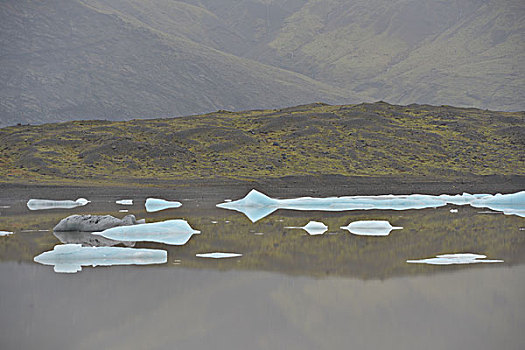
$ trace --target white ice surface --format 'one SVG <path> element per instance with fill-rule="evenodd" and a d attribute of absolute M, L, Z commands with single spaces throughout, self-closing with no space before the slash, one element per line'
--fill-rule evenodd
<path fill-rule="evenodd" d="M 309 221 L 308 224 L 302 227 L 286 227 L 284 228 L 298 229 L 302 229 L 306 231 L 309 235 L 320 235 L 325 233 L 328 229 L 328 228 L 324 223 L 315 221 Z"/>
<path fill-rule="evenodd" d="M 116 204 L 125 205 L 133 205 L 133 200 L 131 199 L 125 199 L 121 200 L 117 200 L 116 203 Z"/>
<path fill-rule="evenodd" d="M 448 204 L 459 205 L 470 205 L 477 208 L 486 208 L 502 212 L 506 214 L 525 217 L 525 191 L 509 194 L 472 194 L 464 193 L 460 195 L 448 195 L 444 194 L 439 196 L 415 194 L 409 195 L 352 196 L 319 198 L 306 197 L 287 199 L 277 199 L 271 198 L 256 190 L 252 190 L 243 198 L 239 200 L 217 204 L 217 207 L 243 212 L 253 223 L 269 215 L 279 209 L 284 209 L 306 211 L 342 211 L 378 209 L 385 210 L 399 210 L 418 209 L 442 207 Z"/>
<path fill-rule="evenodd" d="M 402 229 L 402 227 L 393 227 L 388 221 L 380 220 L 369 220 L 365 221 L 359 221 L 351 222 L 349 225 L 341 227 L 341 229 L 347 230 L 353 234 L 357 235 L 372 236 L 388 236 L 392 230 L 398 229 Z"/>
<path fill-rule="evenodd" d="M 504 261 L 502 260 L 487 260 L 485 255 L 476 254 L 468 253 L 459 253 L 455 254 L 448 254 L 438 255 L 434 258 L 429 258 L 417 260 L 407 260 L 407 263 L 418 263 L 434 265 L 443 265 L 464 264 L 487 263 L 499 263 Z"/>
<path fill-rule="evenodd" d="M 146 201 L 145 205 L 147 213 L 148 212 L 155 212 L 167 209 L 180 207 L 182 205 L 180 202 L 174 201 L 168 201 L 163 199 L 151 198 L 147 198 Z"/>
<path fill-rule="evenodd" d="M 114 247 L 83 247 L 79 244 L 56 245 L 53 250 L 45 252 L 35 257 L 33 261 L 46 265 L 54 265 L 54 271 L 64 273 L 74 273 L 82 270 L 82 266 L 94 266 L 129 265 L 138 265 L 161 264 L 167 262 L 167 252 L 163 250 L 151 249 L 141 249 Z"/>
<path fill-rule="evenodd" d="M 196 257 L 207 258 L 219 259 L 222 258 L 228 258 L 241 257 L 242 255 L 243 254 L 233 253 L 214 252 L 212 253 L 204 253 L 196 254 Z"/>
<path fill-rule="evenodd" d="M 13 232 L 7 231 L 0 231 L 0 236 L 7 236 L 13 234 Z"/>
<path fill-rule="evenodd" d="M 101 232 L 93 232 L 93 234 L 102 236 L 111 239 L 119 241 L 146 241 L 163 243 L 171 245 L 185 245 L 194 234 L 200 234 L 200 231 L 193 229 L 186 220 L 177 219 L 159 222 L 133 225 L 129 226 L 121 226 L 110 228 Z"/>
<path fill-rule="evenodd" d="M 91 202 L 84 198 L 80 198 L 74 201 L 72 200 L 56 200 L 34 199 L 30 199 L 27 203 L 27 207 L 31 210 L 57 209 L 69 209 L 85 205 Z"/>

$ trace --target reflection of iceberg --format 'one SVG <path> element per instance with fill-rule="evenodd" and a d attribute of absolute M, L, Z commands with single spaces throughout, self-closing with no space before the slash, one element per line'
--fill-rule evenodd
<path fill-rule="evenodd" d="M 147 198 L 146 201 L 145 205 L 147 213 L 148 212 L 155 212 L 167 209 L 180 207 L 182 205 L 180 202 L 174 201 L 169 201 L 161 199 L 153 198 Z"/>
<path fill-rule="evenodd" d="M 183 245 L 187 243 L 193 234 L 198 234 L 201 232 L 193 229 L 185 220 L 170 220 L 159 222 L 143 224 L 139 224 L 131 226 L 122 226 L 110 228 L 101 232 L 94 232 L 93 234 L 103 236 L 110 239 L 121 241 L 146 241 L 163 243 L 171 245 Z"/>
<path fill-rule="evenodd" d="M 440 196 L 415 194 L 411 195 L 354 196 L 319 198 L 306 197 L 290 199 L 273 199 L 253 189 L 245 198 L 236 201 L 217 204 L 218 207 L 243 212 L 253 223 L 280 209 L 285 209 L 307 211 L 341 211 L 377 209 L 388 210 L 402 210 L 432 208 L 444 206 L 448 204 L 461 205 L 471 205 L 475 207 L 482 207 L 504 212 L 506 214 L 512 214 L 525 217 L 525 191 L 512 194 L 499 194 L 495 195 L 485 194 L 439 195 Z"/>
<path fill-rule="evenodd" d="M 77 207 L 86 205 L 90 202 L 84 198 L 80 198 L 74 201 L 72 200 L 54 200 L 34 199 L 30 199 L 27 203 L 27 207 L 31 210 L 55 209 L 69 209 Z"/>
<path fill-rule="evenodd" d="M 457 254 L 450 254 L 438 255 L 434 258 L 423 259 L 417 260 L 407 260 L 407 263 L 419 263 L 435 265 L 442 265 L 463 264 L 486 263 L 496 263 L 503 262 L 503 260 L 481 260 L 487 257 L 484 255 L 468 253 L 459 253 Z"/>
<path fill-rule="evenodd" d="M 95 235 L 89 232 L 75 231 L 54 231 L 53 233 L 62 243 L 67 244 L 80 244 L 83 246 L 114 246 L 120 244 L 125 246 L 132 247 L 135 245 L 135 242 L 123 241 L 118 241 L 109 239 L 99 235 Z"/>
<path fill-rule="evenodd" d="M 206 258 L 220 259 L 221 258 L 228 258 L 241 257 L 242 255 L 243 254 L 233 253 L 226 253 L 218 252 L 215 252 L 211 253 L 206 253 L 196 254 L 197 257 Z"/>
<path fill-rule="evenodd" d="M 129 265 L 138 265 L 161 264 L 167 262 L 167 252 L 163 250 L 149 249 L 120 248 L 116 247 L 83 247 L 79 244 L 67 244 L 65 245 L 56 245 L 52 251 L 48 251 L 41 254 L 34 258 L 34 261 L 46 265 L 54 265 L 55 272 L 74 273 L 82 270 L 82 266 L 94 266 Z"/>
<path fill-rule="evenodd" d="M 324 223 L 315 221 L 309 221 L 308 224 L 303 227 L 284 227 L 287 228 L 300 229 L 304 229 L 308 234 L 313 235 L 320 235 L 324 233 L 328 230 L 328 228 Z"/>
<path fill-rule="evenodd" d="M 0 231 L 0 236 L 7 236 L 13 234 L 13 232 L 7 231 Z"/>
<path fill-rule="evenodd" d="M 376 220 L 371 220 L 367 221 L 358 221 L 352 222 L 348 225 L 340 228 L 350 231 L 353 234 L 357 235 L 374 236 L 388 236 L 392 230 L 398 229 L 402 229 L 402 227 L 393 227 L 388 221 Z"/>
<path fill-rule="evenodd" d="M 121 200 L 117 200 L 116 203 L 116 204 L 125 205 L 133 205 L 133 200 L 131 199 L 125 199 Z"/>

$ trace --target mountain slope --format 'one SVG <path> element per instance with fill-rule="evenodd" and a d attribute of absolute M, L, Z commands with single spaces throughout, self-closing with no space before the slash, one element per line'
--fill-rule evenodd
<path fill-rule="evenodd" d="M 119 119 L 155 117 L 199 113 L 220 109 L 241 109 L 288 105 L 316 100 L 333 101 L 344 99 L 341 91 L 301 75 L 233 56 L 196 43 L 179 36 L 165 34 L 147 26 L 104 11 L 78 1 L 55 0 L 43 2 L 18 0 L 1 3 L 0 42 L 3 51 L 0 57 L 0 73 L 3 79 L 0 91 L 0 125 L 94 118 Z"/>

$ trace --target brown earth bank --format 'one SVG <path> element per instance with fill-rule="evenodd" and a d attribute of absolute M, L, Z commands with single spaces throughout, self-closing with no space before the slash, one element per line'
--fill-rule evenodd
<path fill-rule="evenodd" d="M 181 198 L 200 200 L 211 203 L 218 203 L 227 198 L 235 199 L 242 197 L 252 189 L 256 189 L 272 197 L 285 198 L 304 196 L 324 197 L 329 196 L 397 194 L 410 194 L 417 193 L 438 195 L 444 193 L 448 194 L 473 193 L 510 193 L 525 190 L 525 176 L 474 176 L 450 181 L 444 180 L 440 181 L 418 177 L 356 177 L 334 176 L 289 176 L 280 178 L 243 181 L 225 178 L 202 179 L 198 180 L 161 181 L 138 184 L 133 184 L 117 186 L 111 183 L 107 185 L 100 183 L 89 185 L 53 185 L 22 183 L 0 183 L 1 198 L 35 198 L 58 199 L 75 199 L 79 197 L 107 197 L 130 196 L 136 198 L 154 196 L 176 199 Z"/>

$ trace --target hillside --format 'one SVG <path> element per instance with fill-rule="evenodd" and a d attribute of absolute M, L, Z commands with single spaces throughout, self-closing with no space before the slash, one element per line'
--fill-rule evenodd
<path fill-rule="evenodd" d="M 305 103 L 313 100 L 336 101 L 344 96 L 341 91 L 300 75 L 227 54 L 178 36 L 165 34 L 140 22 L 129 20 L 125 17 L 110 14 L 79 1 L 59 0 L 40 2 L 19 0 L 0 3 L 0 44 L 2 51 L 0 62 L 1 85 L 0 92 L 0 127 L 19 123 L 36 123 L 82 119 L 99 119 L 118 120 L 134 118 L 163 117 L 200 113 L 221 109 L 244 109 Z"/>
<path fill-rule="evenodd" d="M 135 118 L 167 117 L 203 113 L 221 109 L 237 111 L 258 108 L 277 108 L 315 101 L 330 103 L 350 103 L 381 100 L 396 104 L 429 103 L 512 111 L 524 110 L 525 72 L 525 8 L 520 0 L 499 1 L 495 0 L 353 0 L 182 0 L 53 0 L 42 2 L 26 0 L 7 0 L 0 3 L 0 75 L 0 126 L 85 119 L 121 120 Z"/>
<path fill-rule="evenodd" d="M 337 175 L 344 176 L 393 176 L 424 177 L 438 181 L 452 181 L 484 175 L 525 175 L 524 141 L 525 137 L 525 112 L 501 112 L 422 105 L 397 106 L 379 102 L 372 104 L 333 106 L 322 104 L 314 104 L 275 110 L 257 110 L 234 113 L 223 111 L 204 115 L 166 119 L 138 120 L 123 122 L 99 121 L 81 121 L 33 126 L 17 126 L 0 129 L 0 178 L 8 182 L 55 182 L 152 183 L 180 180 L 226 178 L 240 180 L 302 176 Z"/>

